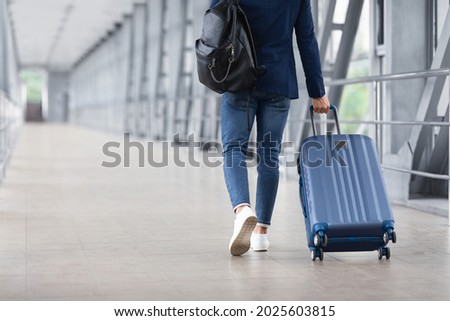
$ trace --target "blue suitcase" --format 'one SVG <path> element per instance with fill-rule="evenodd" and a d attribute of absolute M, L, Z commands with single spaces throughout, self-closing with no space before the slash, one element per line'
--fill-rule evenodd
<path fill-rule="evenodd" d="M 316 135 L 313 109 L 311 105 L 310 114 L 314 135 L 305 139 L 302 143 L 298 163 L 300 191 L 300 195 L 305 221 L 308 246 L 311 252 L 311 260 L 318 258 L 322 261 L 324 252 L 360 251 L 372 251 L 377 250 L 379 259 L 390 257 L 390 250 L 387 246 L 389 241 L 396 242 L 396 234 L 394 230 L 394 220 L 374 142 L 371 138 L 363 135 L 341 135 L 335 105 L 330 108 L 334 113 L 338 134 Z"/>

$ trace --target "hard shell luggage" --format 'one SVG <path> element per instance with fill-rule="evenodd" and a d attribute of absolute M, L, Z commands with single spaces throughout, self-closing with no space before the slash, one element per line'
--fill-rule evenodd
<path fill-rule="evenodd" d="M 314 113 L 311 105 L 310 114 L 314 135 L 305 139 L 302 143 L 298 163 L 300 191 L 300 196 L 305 219 L 307 243 L 310 250 L 312 261 L 318 258 L 322 261 L 324 252 L 360 251 L 369 251 L 378 250 L 379 259 L 390 257 L 390 250 L 387 246 L 389 241 L 396 242 L 396 234 L 394 230 L 394 220 L 374 142 L 370 137 L 362 135 L 341 135 L 335 105 L 330 108 L 334 113 L 338 134 L 317 135 L 314 122 Z"/>

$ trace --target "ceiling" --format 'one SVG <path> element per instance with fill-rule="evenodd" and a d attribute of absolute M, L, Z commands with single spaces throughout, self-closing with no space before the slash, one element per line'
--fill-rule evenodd
<path fill-rule="evenodd" d="M 9 0 L 10 15 L 18 51 L 19 60 L 22 67 L 43 67 L 53 70 L 69 70 L 73 64 L 113 27 L 115 23 L 121 21 L 124 14 L 131 13 L 134 3 L 143 1 L 127 0 Z"/>

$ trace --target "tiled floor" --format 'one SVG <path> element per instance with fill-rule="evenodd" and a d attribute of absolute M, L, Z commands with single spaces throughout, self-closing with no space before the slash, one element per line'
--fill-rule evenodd
<path fill-rule="evenodd" d="M 248 253 L 240 257 L 230 257 L 227 246 L 232 230 L 233 217 L 223 181 L 221 167 L 183 167 L 172 166 L 161 168 L 137 166 L 137 148 L 132 150 L 134 167 L 104 168 L 101 161 L 113 161 L 101 152 L 104 143 L 113 140 L 123 143 L 123 138 L 81 128 L 59 125 L 27 125 L 22 132 L 10 165 L 6 181 L 0 188 L 0 300 L 450 300 L 450 229 L 447 218 L 394 206 L 398 242 L 391 246 L 392 256 L 390 260 L 378 260 L 376 252 L 326 254 L 323 262 L 311 262 L 306 245 L 303 218 L 300 212 L 297 181 L 282 181 L 270 234 L 271 248 L 267 253 Z M 181 160 L 188 160 L 188 155 L 184 147 L 179 154 Z M 169 148 L 169 162 L 173 164 L 174 149 Z M 202 154 L 195 152 L 190 159 L 201 160 Z M 155 145 L 160 157 L 161 145 Z M 251 183 L 254 189 L 254 170 Z"/>

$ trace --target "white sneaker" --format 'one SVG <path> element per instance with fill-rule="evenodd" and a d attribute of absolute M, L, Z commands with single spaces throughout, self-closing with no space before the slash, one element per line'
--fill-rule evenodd
<path fill-rule="evenodd" d="M 249 207 L 245 207 L 240 213 L 236 215 L 234 226 L 234 230 L 233 235 L 230 241 L 229 248 L 231 255 L 236 256 L 243 254 L 249 250 L 250 246 L 250 239 L 252 232 L 256 225 L 257 221 L 256 215 L 253 210 Z"/>
<path fill-rule="evenodd" d="M 251 238 L 251 247 L 254 251 L 258 252 L 259 251 L 267 251 L 269 248 L 269 244 L 270 244 L 268 240 L 267 234 L 262 234 L 252 233 Z"/>

